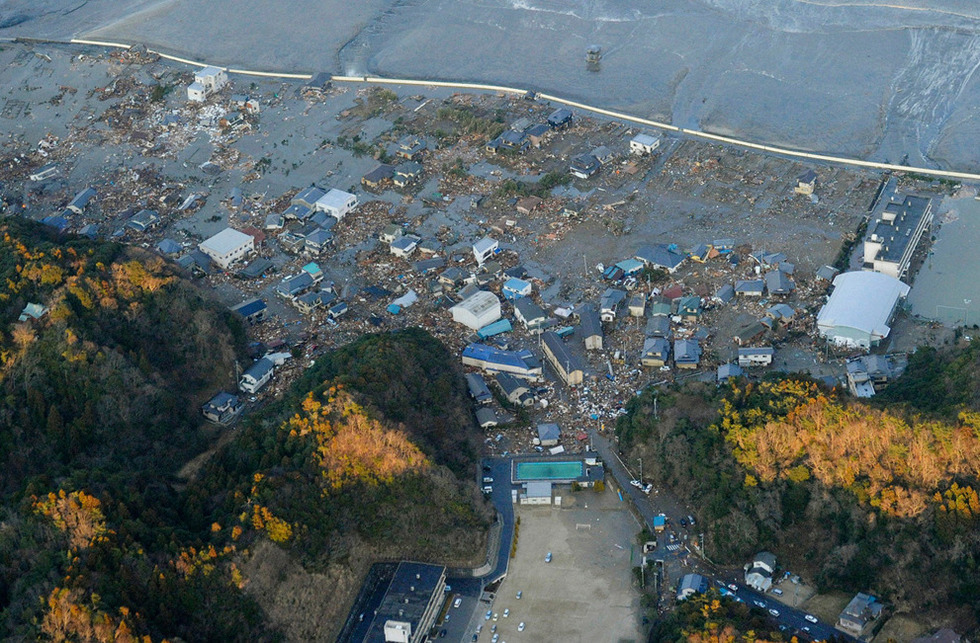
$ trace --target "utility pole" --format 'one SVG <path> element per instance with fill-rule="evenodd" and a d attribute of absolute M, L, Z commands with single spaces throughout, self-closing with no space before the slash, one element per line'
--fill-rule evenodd
<path fill-rule="evenodd" d="M 643 480 L 642 469 L 642 457 L 638 457 L 639 463 L 639 479 L 642 483 Z"/>

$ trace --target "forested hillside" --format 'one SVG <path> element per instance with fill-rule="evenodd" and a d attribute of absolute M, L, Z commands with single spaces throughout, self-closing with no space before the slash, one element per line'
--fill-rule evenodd
<path fill-rule="evenodd" d="M 242 421 L 235 437 L 185 489 L 176 484 L 176 471 L 215 442 L 214 428 L 203 425 L 199 405 L 219 388 L 234 386 L 234 359 L 244 344 L 242 329 L 227 312 L 185 281 L 162 259 L 122 246 L 54 236 L 44 228 L 12 220 L 0 225 L 0 484 L 0 639 L 103 641 L 248 641 L 325 639 L 338 630 L 359 578 L 374 559 L 406 557 L 453 563 L 481 562 L 490 515 L 474 480 L 479 435 L 471 419 L 462 376 L 447 349 L 422 330 L 367 337 L 320 360 L 283 400 Z M 333 574 L 312 611 L 294 601 L 282 608 L 282 578 L 262 571 L 272 552 L 280 552 L 303 574 Z M 17 321 L 28 302 L 38 317 Z"/>
<path fill-rule="evenodd" d="M 208 437 L 201 429 L 199 404 L 219 387 L 233 384 L 234 360 L 244 335 L 224 308 L 210 302 L 159 258 L 114 244 L 54 237 L 46 228 L 11 219 L 0 225 L 0 491 L 0 638 L 68 640 L 125 640 L 133 634 L 194 640 L 228 640 L 242 634 L 262 638 L 259 612 L 224 573 L 199 573 L 186 565 L 187 560 L 211 558 L 210 531 L 190 532 L 181 516 L 181 498 L 172 485 L 176 471 L 206 446 Z M 28 302 L 49 310 L 37 319 L 17 320 Z"/>
<path fill-rule="evenodd" d="M 218 521 L 244 525 L 247 537 L 267 538 L 288 551 L 309 573 L 332 579 L 311 605 L 281 594 L 292 590 L 266 578 L 254 579 L 265 590 L 255 594 L 274 622 L 293 640 L 330 637 L 337 634 L 367 566 L 377 558 L 396 559 L 403 557 L 444 563 L 479 564 L 485 552 L 485 535 L 491 516 L 474 481 L 479 434 L 471 420 L 463 377 L 445 347 L 421 329 L 411 329 L 396 333 L 367 336 L 318 360 L 284 400 L 244 427 L 237 439 L 212 464 L 201 481 L 189 490 L 189 501 L 201 515 L 225 516 Z M 262 567 L 253 561 L 252 571 Z"/>
<path fill-rule="evenodd" d="M 718 391 L 694 386 L 660 395 L 660 420 L 650 414 L 651 392 L 636 398 L 617 428 L 623 444 L 655 465 L 649 469 L 658 482 L 671 486 L 694 505 L 708 526 L 707 552 L 712 559 L 738 565 L 760 549 L 774 549 L 784 566 L 807 573 L 822 586 L 853 590 L 873 590 L 903 609 L 956 613 L 962 628 L 974 627 L 980 603 L 980 548 L 978 482 L 980 467 L 980 425 L 977 414 L 964 407 L 948 420 L 907 413 L 902 406 L 879 408 L 840 398 L 806 379 L 788 377 L 755 383 L 739 382 Z"/>

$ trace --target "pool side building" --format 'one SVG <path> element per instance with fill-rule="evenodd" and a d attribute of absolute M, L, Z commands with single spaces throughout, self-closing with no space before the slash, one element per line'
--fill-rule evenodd
<path fill-rule="evenodd" d="M 555 485 L 576 483 L 581 486 L 592 487 L 596 482 L 604 480 L 604 467 L 596 453 L 585 453 L 581 454 L 568 454 L 515 457 L 511 463 L 511 484 L 525 484 L 537 482 L 548 482 Z"/>

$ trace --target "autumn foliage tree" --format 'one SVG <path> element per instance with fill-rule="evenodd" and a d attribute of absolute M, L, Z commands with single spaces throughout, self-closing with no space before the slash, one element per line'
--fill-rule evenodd
<path fill-rule="evenodd" d="M 104 538 L 107 532 L 104 517 L 99 499 L 82 491 L 74 491 L 67 493 L 62 488 L 57 494 L 51 493 L 45 498 L 34 502 L 34 511 L 49 518 L 56 527 L 67 534 L 70 548 L 77 550 L 83 549 Z"/>
<path fill-rule="evenodd" d="M 706 532 L 706 548 L 713 561 L 740 564 L 759 549 L 771 549 L 790 568 L 808 575 L 824 588 L 876 592 L 902 609 L 919 610 L 953 602 L 980 613 L 980 570 L 980 497 L 980 415 L 971 407 L 939 417 L 915 412 L 907 406 L 870 404 L 845 398 L 804 377 L 773 376 L 758 382 L 736 381 L 713 398 L 718 411 L 714 419 L 705 419 L 703 400 L 717 395 L 691 385 L 660 393 L 659 420 L 653 416 L 652 399 L 646 392 L 629 405 L 629 413 L 616 424 L 623 444 L 641 451 L 647 473 L 697 507 Z M 947 580 L 941 586 L 929 581 L 939 576 Z"/>

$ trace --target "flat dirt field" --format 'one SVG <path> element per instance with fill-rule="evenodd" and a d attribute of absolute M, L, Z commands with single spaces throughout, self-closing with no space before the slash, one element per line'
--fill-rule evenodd
<path fill-rule="evenodd" d="M 812 597 L 802 605 L 802 609 L 816 616 L 824 622 L 833 624 L 837 622 L 838 616 L 853 596 L 840 592 L 836 592 L 827 594 L 819 594 Z"/>
<path fill-rule="evenodd" d="M 885 623 L 882 628 L 873 640 L 876 643 L 887 643 L 890 639 L 901 643 L 910 641 L 924 634 L 927 629 L 924 625 L 904 615 L 898 615 L 888 619 Z"/>
<path fill-rule="evenodd" d="M 608 490 L 600 494 L 589 491 L 564 495 L 564 508 L 519 506 L 516 512 L 521 521 L 516 556 L 511 562 L 509 571 L 498 592 L 492 610 L 500 615 L 496 623 L 501 641 L 578 642 L 610 641 L 623 643 L 643 640 L 638 623 L 639 599 L 631 573 L 631 553 L 638 560 L 639 553 L 634 541 L 639 526 L 615 493 Z M 492 622 L 485 622 L 480 641 L 490 641 Z M 543 562 L 548 551 L 554 555 L 551 563 Z M 525 632 L 518 633 L 517 628 L 522 620 L 526 625 Z M 516 600 L 517 591 L 523 591 L 522 600 Z M 503 619 L 503 611 L 509 608 L 510 616 Z"/>

